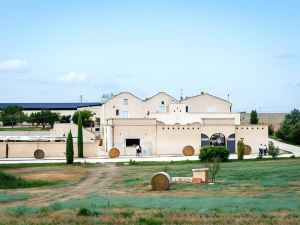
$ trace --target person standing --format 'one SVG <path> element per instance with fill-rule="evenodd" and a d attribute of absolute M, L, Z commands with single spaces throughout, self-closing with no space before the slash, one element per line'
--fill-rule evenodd
<path fill-rule="evenodd" d="M 263 151 L 265 157 L 267 154 L 268 149 L 266 145 L 264 145 L 264 148 Z"/>
<path fill-rule="evenodd" d="M 260 143 L 259 150 L 259 157 L 262 157 L 263 155 L 263 150 L 264 146 L 261 144 Z"/>

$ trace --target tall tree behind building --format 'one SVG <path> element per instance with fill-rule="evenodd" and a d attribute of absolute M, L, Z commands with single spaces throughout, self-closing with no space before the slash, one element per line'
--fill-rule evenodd
<path fill-rule="evenodd" d="M 256 110 L 252 110 L 251 112 L 250 119 L 250 124 L 258 124 L 259 120 L 258 118 L 257 111 Z"/>

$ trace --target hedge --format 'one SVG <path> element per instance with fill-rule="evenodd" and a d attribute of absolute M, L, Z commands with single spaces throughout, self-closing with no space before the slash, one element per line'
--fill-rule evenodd
<path fill-rule="evenodd" d="M 227 148 L 223 146 L 204 146 L 206 147 L 202 147 L 200 151 L 199 158 L 202 161 L 213 161 L 213 158 L 220 158 L 221 161 L 224 162 L 228 160 L 230 154 L 230 150 Z"/>

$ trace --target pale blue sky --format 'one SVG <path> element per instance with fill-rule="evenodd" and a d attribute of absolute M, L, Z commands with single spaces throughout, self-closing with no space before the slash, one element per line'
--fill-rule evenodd
<path fill-rule="evenodd" d="M 142 98 L 148 97 L 159 91 L 165 91 L 176 97 L 180 97 L 180 89 L 184 89 L 184 96 L 196 95 L 203 91 L 224 98 L 229 94 L 235 111 L 248 110 L 255 108 L 260 111 L 288 111 L 295 107 L 300 107 L 300 1 L 296 0 L 253 0 L 249 1 L 227 0 L 184 0 L 118 1 L 32 0 L 0 0 L 0 102 L 71 102 L 78 101 L 81 94 L 86 101 L 98 101 L 103 93 L 130 91 Z"/>

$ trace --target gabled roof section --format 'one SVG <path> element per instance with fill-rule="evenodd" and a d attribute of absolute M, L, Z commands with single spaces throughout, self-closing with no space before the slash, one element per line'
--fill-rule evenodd
<path fill-rule="evenodd" d="M 149 98 L 147 98 L 143 101 L 147 101 L 161 94 L 163 94 L 167 96 L 168 96 L 176 101 L 178 101 L 176 98 L 170 95 L 165 92 L 158 92 L 158 93 L 154 95 Z"/>
<path fill-rule="evenodd" d="M 102 103 L 103 104 L 107 103 L 109 101 L 114 98 L 124 94 L 128 94 L 132 96 L 141 101 L 144 101 L 135 95 L 129 92 L 121 92 L 119 93 L 115 95 L 114 95 Z"/>
<path fill-rule="evenodd" d="M 201 94 L 189 97 L 186 98 L 180 101 L 181 102 L 189 99 L 198 97 L 206 95 L 220 100 L 230 104 L 231 105 L 233 104 L 227 100 L 223 99 L 207 93 L 202 92 Z"/>

